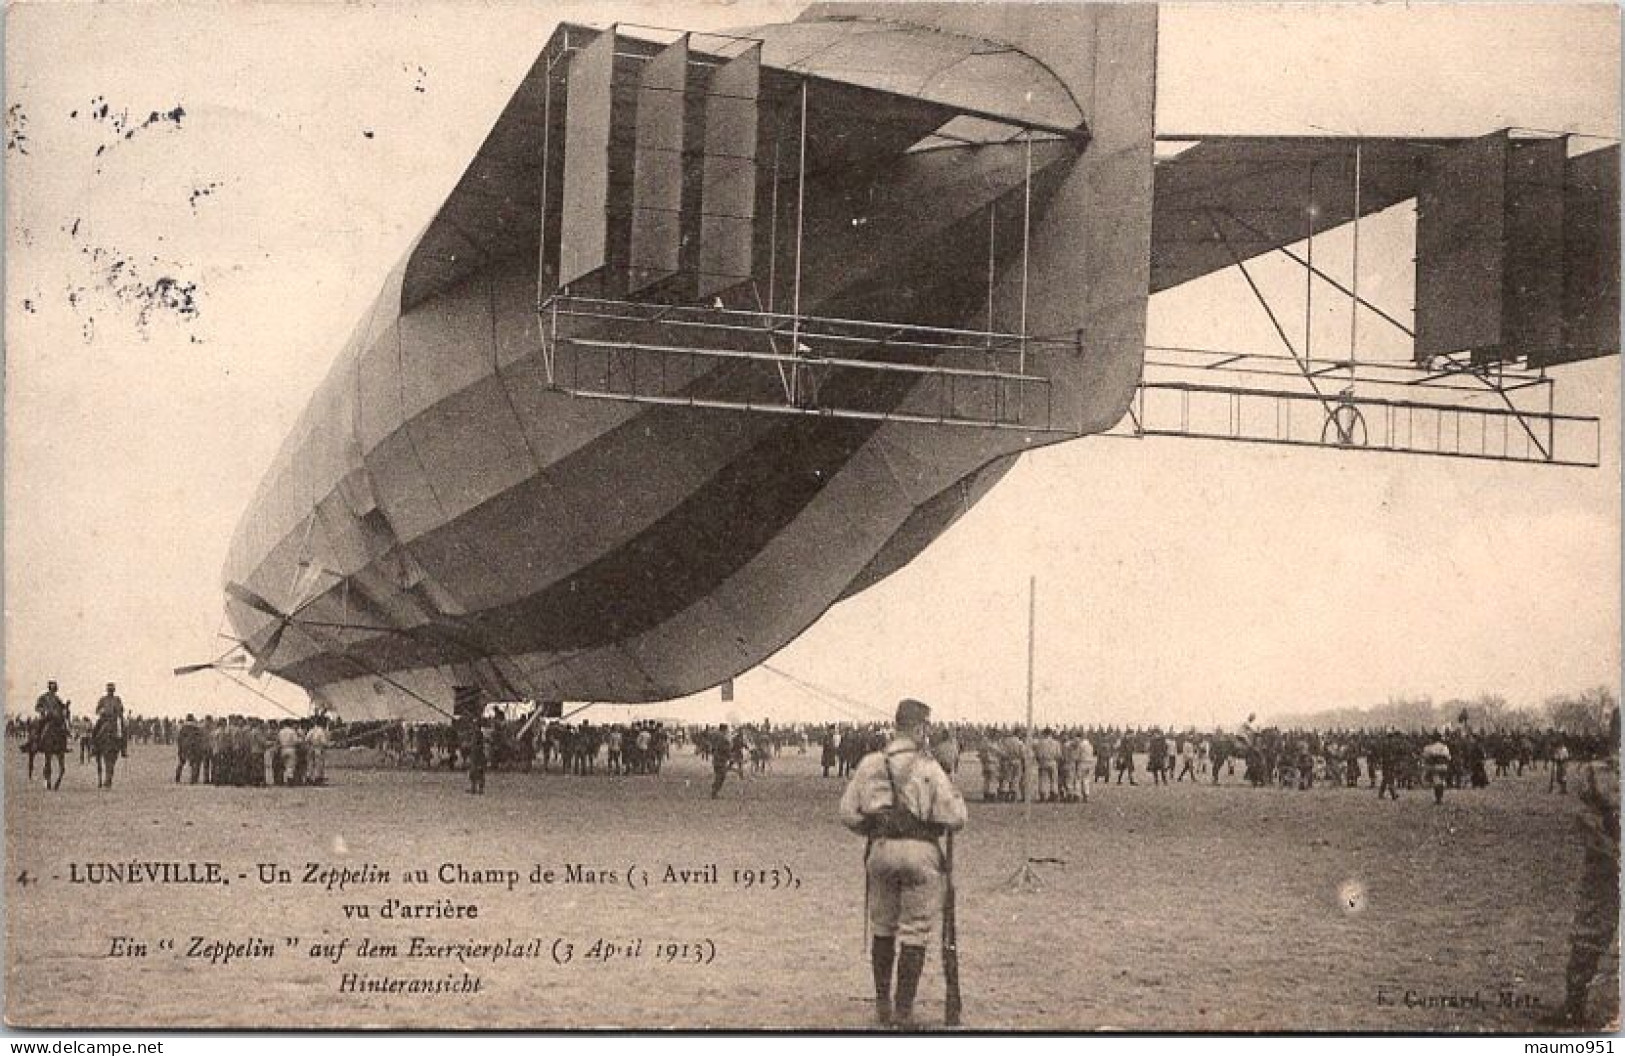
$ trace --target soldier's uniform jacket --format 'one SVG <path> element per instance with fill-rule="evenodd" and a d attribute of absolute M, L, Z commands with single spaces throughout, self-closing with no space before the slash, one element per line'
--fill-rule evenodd
<path fill-rule="evenodd" d="M 896 737 L 879 752 L 870 753 L 861 760 L 841 799 L 840 814 L 843 824 L 853 832 L 878 838 L 930 839 L 937 831 L 958 831 L 966 823 L 967 809 L 963 799 L 940 765 L 929 753 L 922 752 L 910 737 Z M 887 833 L 885 826 L 895 804 L 920 824 L 920 833 Z"/>
<path fill-rule="evenodd" d="M 1620 777 L 1618 756 L 1611 755 L 1588 765 L 1583 775 L 1579 795 L 1590 811 L 1580 819 L 1586 830 L 1589 843 L 1598 850 L 1617 858 L 1620 839 Z"/>
<path fill-rule="evenodd" d="M 52 691 L 48 691 L 39 696 L 36 703 L 36 714 L 42 717 L 53 716 L 61 716 L 65 714 L 66 708 L 58 694 Z"/>

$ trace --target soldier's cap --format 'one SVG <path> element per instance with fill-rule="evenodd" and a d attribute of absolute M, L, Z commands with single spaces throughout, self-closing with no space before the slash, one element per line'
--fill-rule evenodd
<path fill-rule="evenodd" d="M 112 691 L 116 688 L 114 682 L 110 682 L 106 684 L 107 691 Z"/>
<path fill-rule="evenodd" d="M 930 707 L 917 699 L 905 698 L 899 702 L 895 715 L 895 722 L 899 725 L 914 725 L 928 721 L 930 716 Z"/>

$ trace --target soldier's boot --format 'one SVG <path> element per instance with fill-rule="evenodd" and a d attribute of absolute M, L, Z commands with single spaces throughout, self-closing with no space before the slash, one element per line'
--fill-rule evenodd
<path fill-rule="evenodd" d="M 905 1030 L 914 1028 L 913 1007 L 919 981 L 925 963 L 926 951 L 925 946 L 902 945 L 898 953 L 897 967 L 896 995 L 892 1021 L 894 1026 Z"/>
<path fill-rule="evenodd" d="M 892 978 L 896 949 L 894 936 L 876 936 L 872 939 L 871 960 L 875 994 L 875 1011 L 878 1024 L 882 1026 L 890 1026 L 893 1020 L 892 997 Z"/>

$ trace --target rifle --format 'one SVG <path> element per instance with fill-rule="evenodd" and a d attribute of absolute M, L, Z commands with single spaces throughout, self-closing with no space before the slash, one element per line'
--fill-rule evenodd
<path fill-rule="evenodd" d="M 943 970 L 946 987 L 945 1010 L 945 1025 L 952 1027 L 960 1025 L 962 1006 L 959 976 L 959 967 L 957 939 L 956 904 L 954 880 L 954 836 L 951 831 L 946 834 L 944 858 L 945 874 L 945 884 L 943 908 L 942 943 Z"/>

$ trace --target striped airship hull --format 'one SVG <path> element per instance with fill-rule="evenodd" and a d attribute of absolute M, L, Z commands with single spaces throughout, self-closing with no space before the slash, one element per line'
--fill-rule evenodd
<path fill-rule="evenodd" d="M 806 630 L 831 606 L 900 569 L 994 486 L 1023 449 L 1113 426 L 1138 380 L 1148 290 L 1155 9 L 1137 5 L 820 6 L 799 21 L 715 38 L 561 26 L 457 187 L 351 335 L 267 474 L 234 538 L 223 578 L 296 615 L 288 626 L 236 595 L 227 612 L 259 664 L 347 718 L 435 719 L 451 708 L 454 686 L 477 685 L 499 699 L 657 701 L 700 691 L 751 668 Z M 1023 375 L 1043 379 L 1017 410 L 943 415 L 944 372 L 961 368 L 967 392 L 987 383 L 975 334 L 1020 338 Z M 840 356 L 897 366 L 824 371 L 814 401 L 785 399 L 783 365 L 752 354 L 766 326 L 774 349 L 841 332 Z M 623 378 L 625 349 L 644 349 L 644 380 Z"/>

